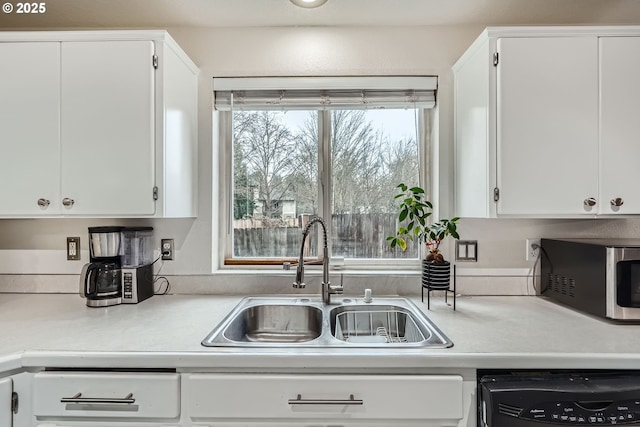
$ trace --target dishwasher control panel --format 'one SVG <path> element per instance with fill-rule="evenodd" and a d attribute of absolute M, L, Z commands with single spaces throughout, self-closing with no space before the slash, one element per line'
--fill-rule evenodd
<path fill-rule="evenodd" d="M 640 425 L 640 373 L 573 373 L 526 375 L 489 375 L 481 377 L 479 381 L 479 427 L 541 427 L 547 425 L 602 425 L 606 426 L 625 425 Z"/>
<path fill-rule="evenodd" d="M 539 403 L 522 411 L 519 416 L 520 418 L 546 422 L 556 424 L 592 424 L 613 425 L 633 423 L 640 418 L 640 400 L 612 402 L 610 401 L 598 402 L 552 401 Z M 512 415 L 512 413 L 507 413 L 507 415 Z"/>

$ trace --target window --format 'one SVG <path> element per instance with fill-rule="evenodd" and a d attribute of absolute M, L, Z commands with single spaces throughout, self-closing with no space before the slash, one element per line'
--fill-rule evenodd
<path fill-rule="evenodd" d="M 374 90 L 238 90 L 216 91 L 216 107 L 219 111 L 228 180 L 225 186 L 230 204 L 226 206 L 227 230 L 224 247 L 226 264 L 276 264 L 299 257 L 302 226 L 314 215 L 322 216 L 330 227 L 330 256 L 344 258 L 346 263 L 373 263 L 390 265 L 404 259 L 418 259 L 420 248 L 413 246 L 404 251 L 390 249 L 386 237 L 394 234 L 397 226 L 397 184 L 401 182 L 411 184 L 420 183 L 420 171 L 425 168 L 424 127 L 428 121 L 426 111 L 434 105 L 434 91 L 383 89 Z M 312 232 L 304 254 L 315 258 L 319 252 L 319 234 Z"/>
<path fill-rule="evenodd" d="M 233 258 L 296 258 L 299 254 L 300 216 L 320 215 L 318 207 L 317 138 L 315 127 L 318 121 L 316 111 L 271 111 L 249 110 L 234 112 L 232 116 L 233 142 L 233 172 L 232 176 L 233 200 Z"/>

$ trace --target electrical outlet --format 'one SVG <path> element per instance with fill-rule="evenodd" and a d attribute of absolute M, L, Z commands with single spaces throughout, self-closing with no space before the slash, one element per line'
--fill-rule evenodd
<path fill-rule="evenodd" d="M 540 239 L 526 239 L 526 249 L 525 258 L 527 261 L 531 261 L 535 260 L 539 257 L 540 251 L 540 246 L 541 242 Z"/>
<path fill-rule="evenodd" d="M 80 237 L 67 237 L 67 260 L 80 260 Z"/>
<path fill-rule="evenodd" d="M 164 260 L 173 260 L 174 258 L 174 239 L 161 239 L 161 259 Z"/>

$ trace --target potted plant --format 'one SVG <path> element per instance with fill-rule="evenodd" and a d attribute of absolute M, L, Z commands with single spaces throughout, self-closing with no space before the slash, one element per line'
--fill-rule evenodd
<path fill-rule="evenodd" d="M 432 289 L 449 289 L 450 263 L 444 259 L 443 255 L 440 251 L 440 244 L 446 237 L 450 236 L 455 239 L 460 239 L 456 229 L 459 218 L 443 219 L 437 222 L 429 223 L 428 219 L 432 214 L 433 204 L 425 199 L 425 191 L 420 186 L 410 187 L 401 182 L 397 187 L 401 192 L 394 198 L 400 200 L 398 219 L 399 225 L 396 235 L 387 237 L 391 247 L 400 247 L 403 251 L 406 250 L 408 240 L 417 241 L 425 244 L 428 248 L 427 256 L 422 262 L 422 284 Z"/>

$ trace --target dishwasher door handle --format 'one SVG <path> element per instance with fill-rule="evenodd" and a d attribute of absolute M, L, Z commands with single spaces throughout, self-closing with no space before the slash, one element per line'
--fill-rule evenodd
<path fill-rule="evenodd" d="M 353 394 L 351 394 L 349 399 L 303 399 L 301 394 L 298 394 L 296 399 L 289 399 L 289 405 L 363 405 L 364 401 L 359 399 L 355 399 Z"/>

